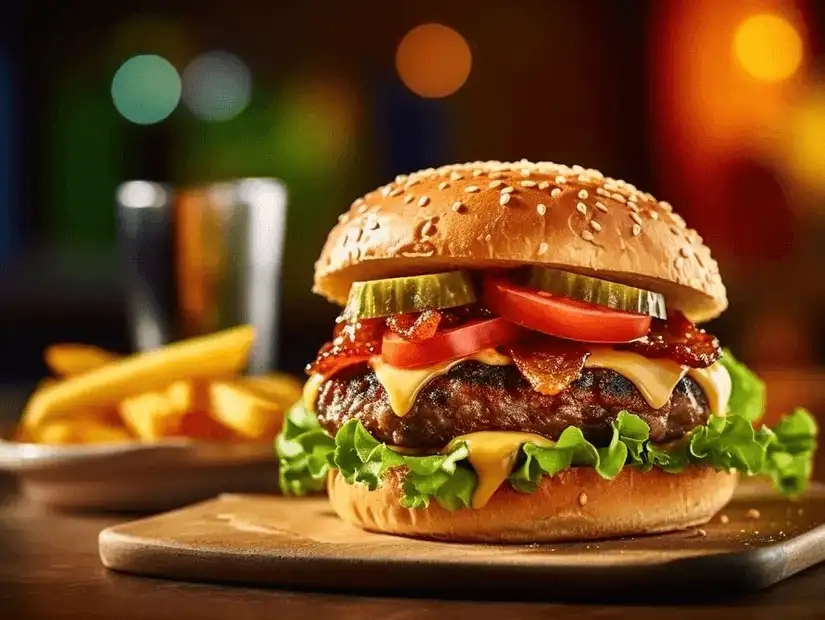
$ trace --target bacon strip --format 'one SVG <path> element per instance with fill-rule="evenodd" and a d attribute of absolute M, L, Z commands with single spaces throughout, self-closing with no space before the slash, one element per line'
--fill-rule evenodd
<path fill-rule="evenodd" d="M 629 343 L 617 345 L 617 349 L 630 350 L 650 358 L 668 358 L 680 364 L 694 368 L 705 368 L 716 362 L 722 353 L 718 338 L 697 327 L 680 312 L 670 312 L 667 322 L 654 319 L 650 332 L 646 337 Z"/>
<path fill-rule="evenodd" d="M 389 329 L 406 340 L 413 342 L 419 342 L 432 337 L 436 334 L 443 317 L 443 313 L 435 309 L 430 309 L 420 313 L 402 314 L 391 316 L 386 319 L 386 324 Z"/>
<path fill-rule="evenodd" d="M 534 390 L 545 395 L 555 395 L 563 390 L 579 377 L 588 355 L 586 344 L 536 335 L 537 336 L 511 346 L 508 351 L 518 369 L 531 385 Z"/>

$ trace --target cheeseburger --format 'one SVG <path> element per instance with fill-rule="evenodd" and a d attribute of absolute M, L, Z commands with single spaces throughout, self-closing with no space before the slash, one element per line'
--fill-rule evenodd
<path fill-rule="evenodd" d="M 530 542 L 591 539 L 669 531 L 705 523 L 729 501 L 740 476 L 767 475 L 780 493 L 799 494 L 810 477 L 816 430 L 811 415 L 799 409 L 772 428 L 754 426 L 763 412 L 764 384 L 697 324 L 718 316 L 728 304 L 718 266 L 700 237 L 669 205 L 627 183 L 581 167 L 525 162 L 472 162 L 407 174 L 355 201 L 331 232 L 315 268 L 314 290 L 343 308 L 332 335 L 309 367 L 303 401 L 292 409 L 277 443 L 282 488 L 299 495 L 326 487 L 332 506 L 342 519 L 371 531 L 455 541 Z"/>

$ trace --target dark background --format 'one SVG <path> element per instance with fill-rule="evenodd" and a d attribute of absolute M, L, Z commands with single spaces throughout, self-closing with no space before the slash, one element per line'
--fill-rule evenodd
<path fill-rule="evenodd" d="M 165 181 L 181 187 L 242 176 L 275 176 L 284 180 L 291 194 L 283 286 L 281 367 L 297 374 L 328 334 L 337 309 L 309 293 L 313 264 L 330 226 L 354 198 L 402 172 L 455 161 L 527 158 L 596 167 L 671 202 L 713 249 L 729 289 L 731 308 L 708 328 L 797 401 L 812 406 L 825 400 L 818 372 L 825 362 L 825 203 L 825 82 L 821 81 L 825 3 L 797 0 L 722 2 L 708 0 L 645 2 L 519 0 L 508 2 L 264 1 L 260 0 L 64 2 L 26 1 L 0 10 L 0 382 L 29 386 L 45 374 L 42 347 L 57 341 L 83 341 L 126 352 L 131 346 L 117 256 L 114 191 L 126 179 Z M 154 54 L 167 59 L 180 74 L 199 55 L 217 50 L 231 52 L 247 66 L 253 84 L 249 104 L 230 120 L 214 122 L 197 117 L 183 100 L 168 117 L 150 126 L 132 123 L 113 105 L 112 80 L 118 68 L 135 55 Z M 431 22 L 453 28 L 469 45 L 472 61 L 468 78 L 449 96 L 427 99 L 409 89 L 395 67 L 398 44 L 411 29 Z M 422 80 L 435 80 L 458 61 L 423 44 L 413 53 Z M 736 46 L 750 19 L 766 13 L 782 20 L 786 30 L 751 25 L 744 50 Z"/>

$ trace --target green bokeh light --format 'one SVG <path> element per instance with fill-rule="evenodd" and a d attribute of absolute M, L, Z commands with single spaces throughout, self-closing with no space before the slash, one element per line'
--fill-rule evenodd
<path fill-rule="evenodd" d="M 115 73 L 112 83 L 112 97 L 116 108 L 126 119 L 137 124 L 154 124 L 167 118 L 176 108 L 181 98 L 181 79 L 174 66 L 165 59 L 156 55 L 138 55 L 127 60 Z"/>

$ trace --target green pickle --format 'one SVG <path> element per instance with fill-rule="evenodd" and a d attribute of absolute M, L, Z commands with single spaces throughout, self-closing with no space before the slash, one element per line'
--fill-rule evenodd
<path fill-rule="evenodd" d="M 474 303 L 477 299 L 472 279 L 469 273 L 464 271 L 452 271 L 450 272 L 358 282 L 354 282 L 350 290 L 348 301 L 344 311 L 344 317 L 350 320 L 365 318 L 377 318 L 399 314 L 419 312 L 429 309 L 444 309 Z"/>
<path fill-rule="evenodd" d="M 627 285 L 550 268 L 531 267 L 527 280 L 527 285 L 545 292 L 619 310 L 649 315 L 656 318 L 666 319 L 665 299 L 661 294 Z"/>

